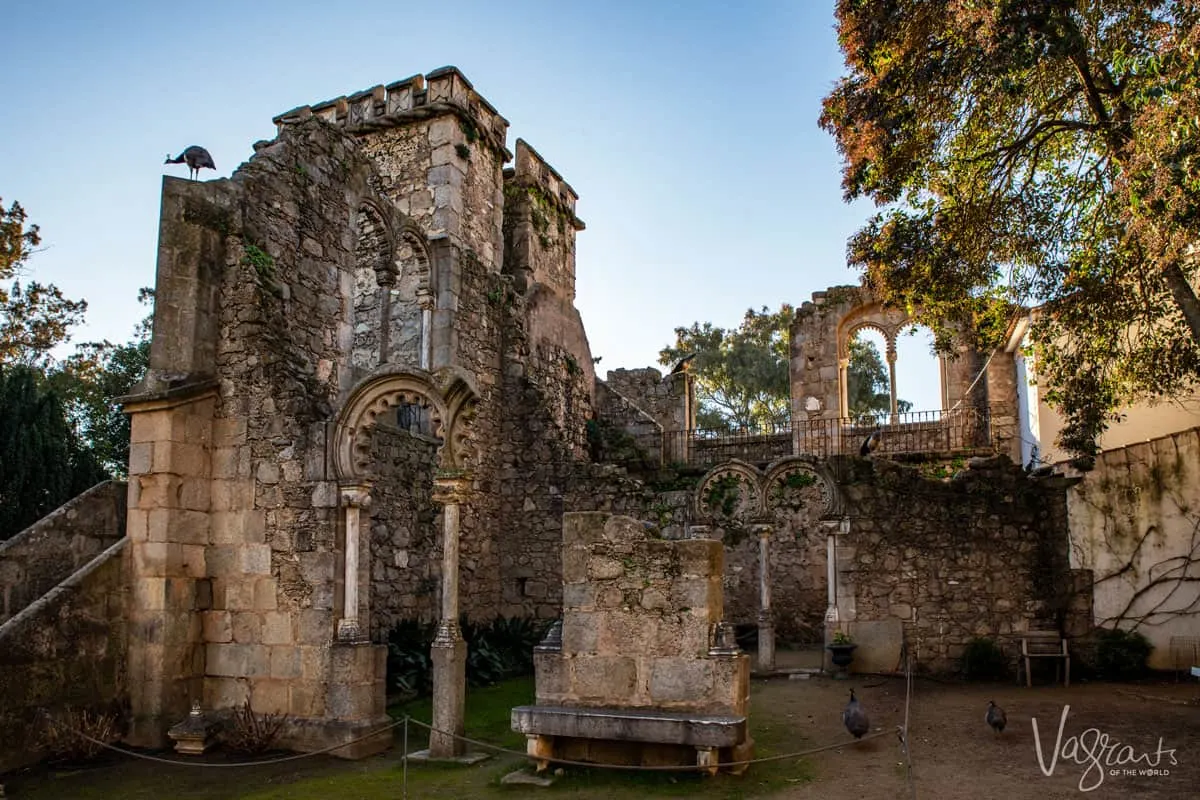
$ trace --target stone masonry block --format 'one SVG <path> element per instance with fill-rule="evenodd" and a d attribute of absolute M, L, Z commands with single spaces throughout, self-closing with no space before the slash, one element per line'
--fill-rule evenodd
<path fill-rule="evenodd" d="M 311 609 L 305 609 L 298 612 L 297 639 L 298 643 L 313 645 L 322 644 L 332 641 L 334 629 L 334 619 L 332 613 L 328 611 Z"/>
<path fill-rule="evenodd" d="M 208 611 L 201 613 L 203 636 L 204 641 L 208 643 L 229 643 L 233 641 L 232 623 L 231 614 L 226 611 Z"/>
<path fill-rule="evenodd" d="M 212 424 L 212 442 L 215 447 L 226 447 L 239 445 L 245 441 L 247 429 L 247 421 L 245 417 L 228 417 L 213 419 Z"/>
<path fill-rule="evenodd" d="M 289 714 L 294 717 L 308 718 L 324 716 L 325 711 L 325 698 L 327 691 L 325 684 L 307 681 L 289 681 Z"/>
<path fill-rule="evenodd" d="M 206 647 L 205 659 L 207 674 L 220 677 L 266 677 L 269 673 L 269 649 L 261 645 L 209 643 Z"/>
<path fill-rule="evenodd" d="M 604 522 L 608 515 L 598 512 L 570 512 L 563 515 L 563 543 L 564 551 L 579 547 L 586 548 L 603 538 Z"/>
<path fill-rule="evenodd" d="M 258 714 L 286 714 L 289 709 L 289 689 L 287 680 L 261 679 L 251 682 L 251 707 Z"/>
<path fill-rule="evenodd" d="M 653 615 L 613 611 L 598 615 L 599 619 L 600 631 L 597 638 L 597 652 L 605 655 L 628 654 L 643 651 L 646 643 L 653 643 L 658 635 L 658 621 Z"/>
<path fill-rule="evenodd" d="M 644 527 L 640 521 L 627 516 L 619 515 L 607 516 L 603 524 L 602 535 L 604 540 L 615 543 L 644 542 L 646 538 Z"/>
<path fill-rule="evenodd" d="M 659 657 L 651 662 L 649 685 L 650 695 L 654 704 L 666 704 L 676 707 L 688 704 L 704 704 L 712 687 L 712 663 L 708 659 Z"/>
<path fill-rule="evenodd" d="M 204 704 L 206 708 L 219 710 L 240 707 L 249 697 L 249 686 L 246 681 L 229 677 L 219 677 L 208 675 L 204 683 Z"/>
<path fill-rule="evenodd" d="M 435 148 L 448 143 L 452 144 L 465 140 L 459 128 L 457 118 L 452 116 L 446 116 L 430 122 L 428 126 L 428 136 L 429 144 Z"/>
<path fill-rule="evenodd" d="M 596 600 L 595 586 L 590 583 L 572 583 L 563 585 L 562 592 L 562 603 L 565 608 L 576 608 L 588 610 L 595 604 Z"/>
<path fill-rule="evenodd" d="M 139 442 L 130 446 L 130 452 L 128 470 L 132 485 L 134 475 L 135 476 L 150 472 L 152 467 L 153 444 L 149 442 Z"/>
<path fill-rule="evenodd" d="M 171 440 L 172 428 L 171 411 L 152 411 L 136 413 L 131 415 L 131 443 L 141 443 L 167 441 Z"/>
<path fill-rule="evenodd" d="M 683 540 L 674 543 L 680 566 L 680 575 L 685 578 L 704 577 L 724 574 L 724 546 L 719 542 L 708 540 Z"/>
<path fill-rule="evenodd" d="M 261 544 L 250 544 L 242 546 L 241 551 L 240 565 L 243 572 L 249 575 L 271 575 L 271 549 L 269 545 Z"/>
<path fill-rule="evenodd" d="M 303 645 L 299 646 L 301 676 L 306 681 L 325 681 L 329 679 L 331 645 L 321 646 L 307 646 Z M 331 641 L 332 635 L 325 637 Z"/>
<path fill-rule="evenodd" d="M 277 580 L 274 578 L 258 578 L 254 584 L 254 606 L 256 610 L 267 611 L 272 611 L 276 610 L 278 605 L 277 593 Z"/>
<path fill-rule="evenodd" d="M 619 698 L 632 698 L 637 685 L 637 668 L 635 659 L 631 657 L 600 655 L 577 655 L 567 660 L 570 671 L 570 692 L 582 701 L 601 701 L 610 703 Z"/>
<path fill-rule="evenodd" d="M 588 580 L 587 566 L 589 554 L 586 549 L 579 547 L 568 547 L 563 549 L 562 562 L 562 579 L 564 584 L 577 584 Z"/>
<path fill-rule="evenodd" d="M 224 607 L 231 611 L 253 611 L 255 604 L 254 581 L 236 577 L 224 581 Z"/>
<path fill-rule="evenodd" d="M 535 653 L 533 658 L 535 673 L 535 686 L 538 704 L 557 704 L 564 698 L 569 687 L 566 665 L 561 653 Z"/>
<path fill-rule="evenodd" d="M 132 595 L 131 600 L 134 607 L 143 611 L 160 611 L 165 609 L 166 595 L 166 579 L 162 577 L 137 577 L 132 583 Z"/>
<path fill-rule="evenodd" d="M 625 566 L 620 560 L 602 555 L 592 555 L 587 561 L 587 572 L 588 578 L 594 581 L 618 579 L 625 574 Z"/>
<path fill-rule="evenodd" d="M 210 477 L 210 464 L 208 452 L 205 447 L 201 445 L 175 441 L 155 441 L 152 468 L 155 473 L 169 473 L 182 476 Z"/>
<path fill-rule="evenodd" d="M 144 541 L 149 540 L 149 532 L 148 528 L 149 518 L 149 514 L 146 510 L 138 508 L 134 505 L 130 504 L 127 512 L 126 523 L 126 533 L 131 542 Z"/>
<path fill-rule="evenodd" d="M 595 653 L 598 649 L 599 631 L 603 615 L 595 612 L 577 612 L 565 616 L 562 629 L 562 652 L 567 653 Z"/>
<path fill-rule="evenodd" d="M 373 646 L 366 644 L 336 644 L 331 647 L 332 669 L 332 679 L 335 684 L 343 684 L 372 685 L 375 679 L 375 654 Z"/>
<path fill-rule="evenodd" d="M 251 611 L 238 611 L 236 612 L 226 612 L 230 618 L 232 641 L 241 644 L 252 644 L 261 642 L 263 627 L 263 614 Z"/>
<path fill-rule="evenodd" d="M 167 573 L 167 542 L 151 542 L 133 541 L 130 547 L 135 573 L 141 576 L 165 577 Z"/>
<path fill-rule="evenodd" d="M 225 480 L 211 480 L 211 507 L 213 511 L 221 512 L 246 510 L 254 508 L 254 483 L 252 478 L 241 478 Z"/>
<path fill-rule="evenodd" d="M 295 640 L 292 623 L 292 616 L 289 612 L 269 611 L 263 614 L 263 630 L 262 643 L 269 645 L 293 644 Z"/>

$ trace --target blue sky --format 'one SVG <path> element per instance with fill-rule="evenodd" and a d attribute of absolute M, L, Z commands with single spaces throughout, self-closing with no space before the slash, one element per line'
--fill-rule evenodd
<path fill-rule="evenodd" d="M 832 2 L 517 2 L 505 3 L 307 2 L 97 3 L 18 0 L 7 7 L 0 64 L 15 93 L 0 111 L 0 198 L 19 201 L 42 230 L 45 250 L 34 257 L 29 277 L 58 284 L 68 296 L 89 300 L 87 323 L 74 339 L 126 341 L 143 311 L 136 301 L 137 288 L 154 283 L 161 174 L 187 176 L 185 166 L 163 166 L 163 158 L 194 142 L 210 149 L 222 178 L 251 156 L 253 141 L 274 136 L 273 114 L 453 63 L 510 122 L 510 149 L 518 136 L 528 140 L 579 192 L 578 213 L 589 226 L 578 238 L 578 300 L 601 377 L 609 368 L 653 365 L 676 327 L 700 320 L 735 326 L 747 308 L 802 302 L 828 285 L 858 281 L 845 264 L 845 240 L 873 211 L 868 203 L 842 203 L 838 157 L 832 138 L 817 127 L 821 101 L 843 69 L 833 28 Z M 903 337 L 898 390 L 919 409 L 937 408 L 937 374 L 922 342 Z"/>

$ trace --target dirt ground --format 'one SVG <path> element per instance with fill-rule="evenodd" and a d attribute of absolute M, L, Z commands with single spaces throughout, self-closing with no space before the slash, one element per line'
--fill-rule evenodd
<path fill-rule="evenodd" d="M 948 684 L 916 679 L 910 710 L 910 746 L 916 797 L 940 800 L 1031 799 L 1134 797 L 1162 800 L 1200 797 L 1200 686 L 1194 682 L 1133 685 L 1075 684 L 1070 687 Z M 853 678 L 849 680 L 772 681 L 761 686 L 759 700 L 810 742 L 824 743 L 846 734 L 835 711 L 852 686 L 870 716 L 873 730 L 893 731 L 904 719 L 904 680 Z M 899 738 L 890 734 L 858 745 L 815 755 L 808 759 L 816 779 L 775 797 L 844 800 L 909 797 Z M 1031 719 L 1036 719 L 1046 770 L 1050 770 L 1061 718 L 1066 705 L 1070 708 L 1063 728 L 1059 759 L 1048 777 L 1040 766 Z M 983 719 L 990 699 L 1006 710 L 1009 725 L 997 737 Z M 1168 775 L 1110 774 L 1110 770 L 1146 769 L 1146 755 L 1155 756 L 1162 738 L 1158 767 Z M 1106 752 L 1128 759 L 1141 755 L 1141 763 L 1108 767 Z M 1097 752 L 1102 767 L 1095 767 L 1087 752 Z M 1072 747 L 1072 737 L 1079 737 L 1080 747 Z"/>

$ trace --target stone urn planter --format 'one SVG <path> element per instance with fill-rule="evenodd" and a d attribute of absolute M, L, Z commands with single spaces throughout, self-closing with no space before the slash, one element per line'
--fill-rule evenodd
<path fill-rule="evenodd" d="M 831 653 L 831 659 L 833 663 L 838 669 L 833 676 L 836 679 L 848 679 L 849 675 L 847 668 L 853 661 L 853 655 L 854 651 L 857 647 L 857 643 L 847 642 L 835 642 L 825 646 Z"/>

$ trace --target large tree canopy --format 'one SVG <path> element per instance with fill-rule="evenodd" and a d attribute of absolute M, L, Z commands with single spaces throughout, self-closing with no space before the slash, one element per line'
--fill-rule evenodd
<path fill-rule="evenodd" d="M 997 346 L 1023 305 L 1045 304 L 1032 329 L 1038 381 L 1068 419 L 1060 443 L 1077 452 L 1089 452 L 1122 403 L 1138 396 L 1173 396 L 1194 387 L 1200 377 L 1200 307 L 1195 294 L 1196 266 L 1191 254 L 1200 226 L 1200 12 L 1195 2 L 1063 2 L 939 0 L 838 0 L 835 13 L 848 72 L 825 100 L 820 125 L 834 135 L 844 159 L 843 186 L 847 200 L 868 196 L 885 208 L 851 239 L 847 256 L 882 300 L 904 307 L 933 329 L 941 349 L 965 330 L 983 346 Z"/>
<path fill-rule="evenodd" d="M 9 538 L 79 493 L 107 477 L 89 448 L 83 445 L 72 428 L 59 394 L 47 384 L 39 370 L 21 365 L 0 365 L 0 459 L 0 541 Z"/>
<path fill-rule="evenodd" d="M 693 356 L 690 368 L 696 375 L 696 392 L 699 405 L 696 425 L 701 428 L 717 430 L 740 429 L 768 429 L 789 420 L 788 333 L 793 314 L 791 306 L 785 304 L 776 312 L 771 312 L 764 306 L 760 312 L 748 309 L 739 327 L 727 330 L 705 322 L 675 329 L 676 343 L 659 351 L 660 364 L 670 365 L 687 356 Z"/>
<path fill-rule="evenodd" d="M 56 286 L 32 282 L 22 285 L 20 281 L 15 281 L 7 288 L 0 283 L 0 364 L 22 364 L 43 367 L 52 361 L 50 351 L 68 338 L 69 329 L 81 320 L 87 306 L 85 301 L 73 301 L 65 298 Z M 18 202 L 14 201 L 7 211 L 0 200 L 0 282 L 7 282 L 22 273 L 29 257 L 41 242 L 38 225 L 26 226 L 27 214 Z"/>

